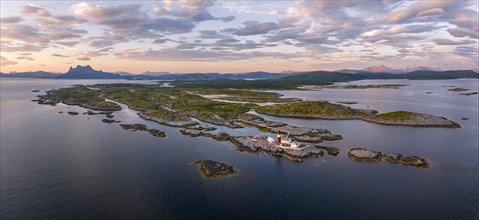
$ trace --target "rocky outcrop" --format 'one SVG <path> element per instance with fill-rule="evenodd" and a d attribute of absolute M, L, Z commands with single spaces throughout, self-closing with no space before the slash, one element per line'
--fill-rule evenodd
<path fill-rule="evenodd" d="M 415 114 L 408 119 L 402 120 L 389 119 L 379 118 L 365 118 L 361 120 L 378 124 L 387 125 L 401 126 L 418 127 L 433 127 L 456 128 L 460 128 L 460 125 L 443 117 L 433 115 L 418 113 L 413 113 Z"/>
<path fill-rule="evenodd" d="M 120 125 L 123 129 L 133 131 L 133 132 L 138 131 L 145 131 L 149 133 L 149 134 L 153 136 L 162 138 L 166 137 L 166 134 L 163 132 L 159 130 L 155 129 L 149 129 L 146 125 L 140 124 L 120 124 Z"/>
<path fill-rule="evenodd" d="M 475 95 L 479 94 L 479 92 L 472 92 L 468 93 L 460 93 L 459 95 L 469 96 L 474 95 Z"/>
<path fill-rule="evenodd" d="M 180 131 L 181 134 L 193 137 L 197 137 L 201 135 L 202 133 L 203 132 L 195 129 L 183 129 L 181 130 Z"/>
<path fill-rule="evenodd" d="M 253 138 L 249 137 L 239 136 L 241 137 L 232 137 L 231 142 L 235 144 L 238 150 L 247 152 L 254 153 L 261 151 L 275 156 L 281 156 L 287 158 L 291 160 L 299 161 L 303 161 L 309 158 L 314 157 L 318 157 L 323 155 L 323 151 L 312 146 L 308 145 L 302 148 L 298 149 L 278 147 L 273 143 L 268 142 L 266 137 Z"/>
<path fill-rule="evenodd" d="M 144 112 L 140 112 L 138 113 L 139 117 L 144 118 L 142 119 L 153 121 L 167 126 L 176 127 L 185 127 L 197 125 L 198 123 L 192 120 L 184 120 L 174 121 L 168 120 L 150 115 Z"/>
<path fill-rule="evenodd" d="M 236 172 L 235 168 L 232 166 L 221 162 L 210 160 L 200 160 L 193 163 L 197 164 L 200 171 L 204 178 L 214 178 L 219 176 L 223 176 L 233 174 Z"/>
<path fill-rule="evenodd" d="M 381 152 L 366 150 L 368 149 L 358 148 L 354 148 L 349 150 L 348 155 L 351 158 L 358 161 L 365 162 L 378 162 L 382 160 L 382 156 Z"/>
<path fill-rule="evenodd" d="M 337 156 L 339 154 L 340 150 L 336 147 L 320 146 L 314 146 L 320 149 L 324 150 L 330 155 Z"/>
<path fill-rule="evenodd" d="M 154 129 L 150 129 L 149 128 L 148 133 L 153 136 L 162 138 L 166 137 L 166 136 L 165 132 L 159 131 L 161 130 Z"/>
<path fill-rule="evenodd" d="M 107 123 L 112 123 L 117 122 L 115 120 L 111 119 L 102 119 L 102 122 Z"/>
<path fill-rule="evenodd" d="M 360 148 L 354 148 L 349 150 L 348 155 L 352 159 L 363 162 L 379 162 L 385 160 L 389 162 L 412 166 L 424 168 L 429 168 L 429 162 L 425 158 L 417 156 L 404 156 L 398 153 L 383 153 L 376 151 L 371 151 L 366 149 Z"/>
<path fill-rule="evenodd" d="M 67 113 L 71 115 L 77 115 L 80 113 L 73 111 L 68 111 Z"/>

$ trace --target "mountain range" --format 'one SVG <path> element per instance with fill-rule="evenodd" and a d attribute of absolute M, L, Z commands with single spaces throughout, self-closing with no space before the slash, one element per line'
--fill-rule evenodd
<path fill-rule="evenodd" d="M 383 65 L 368 67 L 361 70 L 344 69 L 336 71 L 286 72 L 280 73 L 272 73 L 260 71 L 245 73 L 194 73 L 178 74 L 166 72 L 146 72 L 142 74 L 133 74 L 125 72 L 120 72 L 112 73 L 94 69 L 89 65 L 83 66 L 79 65 L 75 67 L 70 67 L 66 73 L 51 73 L 43 71 L 11 73 L 8 74 L 0 73 L 0 77 L 33 78 L 77 79 L 117 79 L 140 80 L 181 80 L 185 81 L 220 80 L 247 80 L 270 79 L 276 79 L 283 78 L 294 81 L 307 79 L 325 81 L 336 81 L 339 79 L 349 80 L 356 79 L 392 79 L 396 78 L 415 79 L 441 79 L 464 78 L 477 78 L 478 73 L 470 70 L 453 70 L 443 71 L 439 68 L 420 66 L 408 67 L 401 69 L 394 69 Z"/>
<path fill-rule="evenodd" d="M 437 67 L 432 67 L 419 65 L 396 69 L 384 65 L 380 65 L 378 66 L 372 66 L 364 68 L 359 70 L 351 69 L 343 69 L 335 71 L 335 72 L 348 73 L 384 73 L 397 74 L 401 74 L 408 73 L 416 71 L 443 71 L 441 68 Z"/>

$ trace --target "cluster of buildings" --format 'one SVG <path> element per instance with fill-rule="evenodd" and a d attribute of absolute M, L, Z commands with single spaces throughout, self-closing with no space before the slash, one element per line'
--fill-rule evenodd
<path fill-rule="evenodd" d="M 288 137 L 289 135 L 284 139 L 281 138 L 280 132 L 278 132 L 276 139 L 272 138 L 273 137 L 268 137 L 267 140 L 269 143 L 273 143 L 277 146 L 275 147 L 283 147 L 288 148 L 299 149 L 300 147 L 300 143 L 293 141 L 289 138 Z"/>

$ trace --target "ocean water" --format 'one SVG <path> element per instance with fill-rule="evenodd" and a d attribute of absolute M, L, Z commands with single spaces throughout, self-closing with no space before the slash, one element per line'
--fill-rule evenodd
<path fill-rule="evenodd" d="M 341 154 L 335 157 L 328 155 L 303 162 L 295 162 L 282 158 L 264 155 L 253 155 L 237 152 L 232 144 L 204 138 L 192 138 L 179 134 L 178 129 L 164 126 L 138 118 L 135 111 L 127 109 L 114 113 L 115 119 L 127 123 L 141 123 L 166 132 L 167 138 L 159 139 L 145 133 L 122 130 L 117 124 L 105 124 L 100 121 L 105 116 L 67 115 L 67 111 L 85 112 L 81 107 L 61 105 L 55 106 L 39 105 L 29 100 L 47 90 L 78 84 L 113 83 L 118 82 L 135 83 L 140 81 L 1 79 L 0 130 L 0 219 L 92 219 L 96 218 L 119 219 L 479 219 L 479 96 L 461 96 L 445 87 L 453 85 L 478 91 L 479 81 L 467 79 L 423 81 L 391 80 L 370 80 L 351 82 L 349 84 L 372 84 L 397 83 L 410 85 L 399 89 L 325 89 L 321 91 L 279 91 L 287 97 L 297 97 L 310 100 L 355 101 L 360 103 L 349 106 L 375 109 L 381 112 L 405 110 L 440 115 L 461 124 L 460 129 L 396 127 L 377 125 L 359 121 L 336 121 L 293 119 L 264 116 L 268 118 L 296 125 L 327 129 L 344 136 L 343 140 L 322 143 L 340 148 Z M 376 163 L 360 163 L 347 158 L 347 150 L 354 147 L 363 147 L 373 150 L 423 156 L 431 161 L 432 168 L 424 169 L 384 162 Z M 237 175 L 203 180 L 193 162 L 201 159 L 218 160 L 235 166 L 238 170 Z M 261 133 L 255 128 L 247 128 L 233 131 L 242 135 L 252 135 Z M 31 93 L 32 89 L 40 89 L 41 93 Z M 466 116 L 470 120 L 460 120 Z"/>

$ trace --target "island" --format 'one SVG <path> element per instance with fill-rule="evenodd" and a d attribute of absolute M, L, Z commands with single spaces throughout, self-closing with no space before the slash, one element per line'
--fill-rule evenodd
<path fill-rule="evenodd" d="M 85 86 L 80 85 L 47 91 L 45 95 L 39 95 L 36 101 L 40 104 L 49 103 L 64 103 L 68 105 L 76 105 L 89 109 L 83 114 L 90 115 L 104 114 L 107 118 L 101 120 L 105 123 L 118 123 L 112 119 L 114 112 L 122 109 L 118 103 L 124 104 L 138 112 L 139 117 L 167 126 L 180 128 L 179 133 L 189 136 L 210 138 L 219 141 L 228 141 L 234 144 L 236 150 L 248 153 L 257 154 L 261 152 L 267 155 L 277 156 L 296 161 L 304 161 L 310 158 L 323 156 L 325 150 L 329 155 L 336 156 L 340 153 L 339 148 L 317 145 L 324 141 L 341 140 L 343 136 L 324 129 L 295 126 L 282 122 L 267 120 L 258 114 L 286 117 L 335 120 L 359 120 L 384 125 L 424 127 L 460 128 L 459 124 L 442 117 L 426 114 L 402 111 L 383 113 L 368 109 L 357 109 L 346 106 L 325 101 L 303 101 L 298 99 L 284 98 L 279 93 L 240 89 L 208 88 L 204 89 L 185 87 L 164 87 L 157 85 L 120 84 L 100 84 Z M 394 160 L 385 156 L 379 152 L 372 152 L 374 156 L 370 158 L 371 152 L 355 150 L 348 153 L 350 157 L 359 160 L 386 160 L 408 165 L 421 166 L 426 163 L 419 157 L 405 157 L 401 156 Z M 255 127 L 266 133 L 276 134 L 272 137 L 264 134 L 260 136 L 233 136 L 225 132 L 209 133 L 217 128 L 213 128 L 197 121 L 232 128 Z M 163 138 L 167 134 L 156 129 L 151 129 L 142 124 L 119 124 L 125 130 L 146 132 L 153 136 Z"/>
<path fill-rule="evenodd" d="M 348 151 L 348 157 L 349 157 L 357 161 L 364 162 L 380 162 L 384 160 L 388 161 L 388 162 L 406 165 L 418 167 L 423 168 L 429 168 L 430 166 L 429 162 L 425 158 L 418 156 L 404 156 L 398 153 L 382 153 L 378 151 L 373 151 L 362 148 L 353 148 Z"/>
<path fill-rule="evenodd" d="M 198 165 L 199 170 L 203 177 L 208 178 L 215 178 L 219 176 L 223 176 L 230 175 L 236 173 L 236 171 L 234 167 L 230 165 L 221 162 L 210 160 L 200 160 L 193 163 Z"/>
<path fill-rule="evenodd" d="M 325 86 L 309 85 L 297 87 L 300 89 L 307 90 L 314 90 L 333 89 L 375 89 L 379 88 L 386 89 L 398 89 L 405 86 L 409 86 L 408 85 L 400 84 L 388 84 L 368 85 L 339 85 L 335 84 L 337 85 L 327 85 Z"/>
<path fill-rule="evenodd" d="M 469 96 L 474 95 L 475 95 L 479 94 L 479 92 L 472 92 L 468 93 L 460 93 L 459 95 Z"/>
<path fill-rule="evenodd" d="M 371 114 L 372 112 L 365 110 L 349 108 L 345 106 L 324 101 L 305 101 L 301 102 L 263 106 L 256 108 L 256 112 L 267 115 L 283 117 L 308 118 L 313 119 L 342 120 L 361 120 L 372 123 L 384 125 L 399 126 L 424 127 L 460 128 L 460 125 L 443 117 L 426 114 L 403 111 L 398 111 L 379 114 Z"/>
<path fill-rule="evenodd" d="M 145 131 L 149 133 L 151 135 L 157 137 L 162 138 L 166 137 L 166 133 L 156 129 L 149 129 L 146 125 L 140 124 L 120 124 L 120 127 L 126 130 L 129 130 L 133 132 L 138 131 Z"/>
<path fill-rule="evenodd" d="M 448 89 L 448 91 L 452 91 L 457 92 L 470 90 L 468 89 L 457 87 L 458 88 L 454 88 Z"/>

